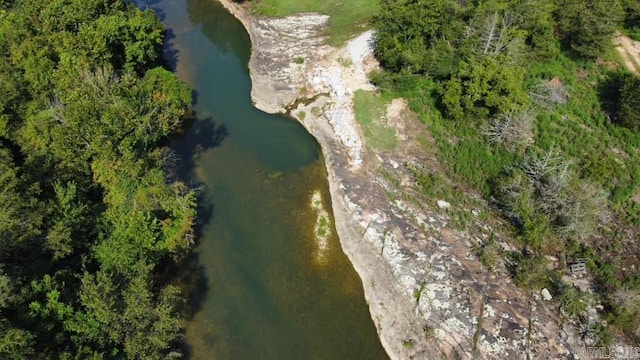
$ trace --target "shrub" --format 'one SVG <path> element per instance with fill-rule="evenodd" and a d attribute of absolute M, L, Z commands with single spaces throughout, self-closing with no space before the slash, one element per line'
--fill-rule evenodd
<path fill-rule="evenodd" d="M 618 113 L 620 123 L 624 126 L 635 131 L 640 131 L 640 78 L 632 75 L 627 77 L 620 91 L 620 101 Z"/>

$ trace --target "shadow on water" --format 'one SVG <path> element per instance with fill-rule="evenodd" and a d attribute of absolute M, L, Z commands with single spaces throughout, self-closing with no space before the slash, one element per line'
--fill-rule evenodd
<path fill-rule="evenodd" d="M 194 112 L 192 122 L 186 130 L 186 134 L 173 139 L 173 149 L 180 157 L 180 162 L 178 171 L 185 181 L 193 181 L 194 176 L 193 172 L 196 167 L 196 161 L 202 153 L 220 146 L 223 140 L 230 135 L 225 125 L 220 125 L 211 117 L 199 119 Z"/>
<path fill-rule="evenodd" d="M 197 219 L 194 231 L 196 241 L 195 248 L 203 237 L 204 225 L 213 222 L 214 212 L 214 203 L 205 195 L 208 190 L 204 184 L 197 181 L 194 173 L 198 157 L 203 153 L 220 146 L 229 133 L 224 125 L 218 125 L 211 117 L 199 119 L 196 112 L 192 112 L 186 122 L 182 135 L 177 136 L 172 139 L 172 151 L 180 157 L 172 171 L 178 175 L 180 179 L 197 191 Z M 183 293 L 185 300 L 181 310 L 183 317 L 190 322 L 202 308 L 208 297 L 210 280 L 206 274 L 206 267 L 201 263 L 199 252 L 193 251 L 177 263 L 169 261 L 163 271 L 168 282 L 178 285 Z M 177 345 L 187 359 L 191 358 L 192 346 L 182 339 Z M 193 91 L 194 104 L 197 100 L 197 92 Z M 214 339 L 209 340 L 214 343 Z"/>
<path fill-rule="evenodd" d="M 176 37 L 175 31 L 169 28 L 165 32 L 165 44 L 163 50 L 163 57 L 162 61 L 164 67 L 175 73 L 179 59 L 180 51 L 173 45 L 173 41 Z"/>
<path fill-rule="evenodd" d="M 177 162 L 169 166 L 168 172 L 174 177 L 183 181 L 197 193 L 197 219 L 194 229 L 195 249 L 202 238 L 205 225 L 213 221 L 214 213 L 214 204 L 205 194 L 212 189 L 207 189 L 205 184 L 198 181 L 195 172 L 197 159 L 203 153 L 220 146 L 225 138 L 229 136 L 227 127 L 219 124 L 211 117 L 198 118 L 198 114 L 193 110 L 185 117 L 182 128 L 177 134 L 168 139 L 172 145 L 172 153 L 178 157 Z M 194 317 L 203 307 L 208 298 L 210 280 L 207 275 L 206 268 L 203 264 L 197 251 L 191 251 L 185 257 L 177 259 L 168 258 L 161 262 L 157 268 L 156 279 L 159 284 L 173 284 L 178 286 L 181 290 L 185 300 L 182 304 L 180 311 L 185 320 L 191 321 Z M 180 51 L 175 45 L 177 34 L 173 28 L 168 27 L 165 31 L 163 53 L 159 63 L 165 68 L 175 73 L 180 59 Z M 141 9 L 153 11 L 161 22 L 166 22 L 168 13 L 161 6 L 162 0 L 132 0 L 131 3 Z M 174 344 L 173 348 L 179 348 L 186 359 L 192 358 L 192 347 L 183 336 Z M 192 104 L 198 104 L 198 91 L 192 90 Z M 210 337 L 209 341 L 213 344 L 219 341 Z"/>
<path fill-rule="evenodd" d="M 172 139 L 173 145 L 173 151 L 179 155 L 179 162 L 176 171 L 184 182 L 196 190 L 198 194 L 198 219 L 195 231 L 196 239 L 200 238 L 202 230 L 202 224 L 210 222 L 213 218 L 213 204 L 202 194 L 212 189 L 206 189 L 203 184 L 196 180 L 194 172 L 197 166 L 196 163 L 199 156 L 204 153 L 221 145 L 224 139 L 228 137 L 229 133 L 226 126 L 217 124 L 212 117 L 198 119 L 196 113 L 193 113 L 193 118 L 182 136 Z M 194 98 L 198 94 L 194 92 Z"/>
<path fill-rule="evenodd" d="M 232 17 L 217 15 L 227 12 L 218 1 L 206 0 L 186 0 L 187 10 L 188 17 L 193 24 L 201 25 L 203 34 L 223 53 L 230 53 L 243 62 L 247 63 L 250 56 L 250 48 L 246 46 L 248 37 L 245 29 L 239 21 Z M 244 66 L 243 70 L 248 74 L 249 68 Z M 242 33 L 244 36 L 237 36 Z"/>

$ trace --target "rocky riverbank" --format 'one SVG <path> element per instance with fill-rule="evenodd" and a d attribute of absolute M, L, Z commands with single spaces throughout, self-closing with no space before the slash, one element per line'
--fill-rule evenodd
<path fill-rule="evenodd" d="M 354 116 L 354 93 L 358 90 L 373 91 L 365 73 L 378 66 L 372 54 L 373 32 L 365 32 L 338 50 L 326 45 L 321 33 L 328 20 L 327 16 L 309 13 L 278 19 L 253 17 L 244 6 L 226 0 L 219 1 L 245 25 L 252 42 L 252 54 L 249 66 L 253 85 L 252 98 L 257 108 L 270 113 L 287 113 L 301 122 L 320 144 L 326 161 L 335 223 L 342 247 L 362 280 L 366 299 L 383 345 L 392 359 L 479 358 L 570 358 L 574 348 L 582 345 L 582 334 L 570 322 L 559 319 L 556 311 L 541 299 L 538 292 L 525 293 L 513 285 L 503 265 L 491 272 L 486 270 L 474 254 L 473 248 L 487 239 L 494 230 L 478 216 L 486 208 L 456 209 L 471 214 L 474 231 L 461 231 L 452 226 L 450 216 L 452 208 L 458 206 L 439 199 L 423 199 L 411 169 L 437 172 L 439 165 L 429 144 L 423 143 L 429 136 L 401 98 L 392 101 L 382 119 L 398 141 L 393 150 L 380 150 L 369 146 Z"/>

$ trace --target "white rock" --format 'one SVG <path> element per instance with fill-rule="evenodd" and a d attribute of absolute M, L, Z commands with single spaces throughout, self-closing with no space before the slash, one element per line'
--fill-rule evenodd
<path fill-rule="evenodd" d="M 451 206 L 451 204 L 443 200 L 438 200 L 437 203 L 438 207 L 439 207 L 443 209 L 449 209 Z"/>
<path fill-rule="evenodd" d="M 547 288 L 543 288 L 541 291 L 541 295 L 544 301 L 548 301 L 552 300 L 552 297 L 548 289 Z"/>

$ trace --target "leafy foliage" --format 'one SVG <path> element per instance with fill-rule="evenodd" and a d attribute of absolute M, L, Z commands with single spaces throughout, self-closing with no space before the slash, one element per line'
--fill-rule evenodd
<path fill-rule="evenodd" d="M 191 91 L 171 73 L 157 66 L 163 39 L 163 28 L 152 12 L 139 10 L 129 3 L 119 0 L 18 0 L 0 2 L 0 187 L 0 357 L 13 359 L 32 358 L 159 358 L 170 349 L 180 330 L 179 307 L 182 301 L 177 288 L 158 281 L 155 274 L 165 264 L 180 258 L 192 245 L 196 201 L 194 192 L 183 183 L 169 178 L 164 171 L 162 141 L 179 128 L 191 102 Z"/>
<path fill-rule="evenodd" d="M 478 59 L 474 59 L 469 63 L 461 61 L 459 71 L 445 85 L 442 102 L 448 115 L 454 119 L 459 120 L 471 114 L 481 118 L 503 114 L 514 111 L 522 111 L 528 100 L 527 96 L 521 86 L 524 79 L 524 70 L 515 66 L 507 67 L 500 63 L 495 58 L 485 57 Z"/>
<path fill-rule="evenodd" d="M 621 0 L 625 12 L 624 21 L 624 25 L 626 29 L 630 32 L 630 36 L 634 38 L 635 40 L 640 41 L 640 5 L 637 1 L 631 0 Z"/>
<path fill-rule="evenodd" d="M 633 76 L 628 76 L 620 90 L 620 95 L 618 115 L 623 126 L 636 131 L 640 131 L 640 78 Z"/>
<path fill-rule="evenodd" d="M 579 0 L 564 0 L 559 2 L 556 15 L 558 19 L 558 27 L 563 37 L 563 41 L 574 51 L 581 56 L 589 58 L 596 58 L 605 50 L 610 46 L 610 38 L 621 23 L 624 13 L 622 8 L 618 0 L 595 0 L 586 2 Z"/>
<path fill-rule="evenodd" d="M 435 72 L 446 76 L 453 68 L 440 68 L 436 60 L 447 57 L 455 62 L 453 49 L 447 43 L 459 38 L 464 30 L 464 23 L 458 19 L 466 10 L 456 2 L 449 0 L 427 1 L 418 1 L 404 0 L 402 1 L 381 1 L 381 12 L 374 18 L 374 24 L 378 30 L 376 41 L 376 54 L 381 63 L 389 70 L 398 72 L 402 70 L 414 73 Z M 451 66 L 449 61 L 446 66 Z"/>

